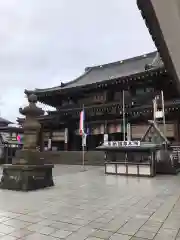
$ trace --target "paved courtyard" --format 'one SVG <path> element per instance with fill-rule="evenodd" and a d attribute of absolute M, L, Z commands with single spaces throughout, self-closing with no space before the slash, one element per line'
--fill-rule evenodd
<path fill-rule="evenodd" d="M 63 239 L 72 240 L 100 240 L 104 239 L 117 240 L 137 240 L 150 239 L 163 240 L 180 239 L 179 229 L 180 227 L 180 176 L 159 176 L 153 179 L 141 178 L 105 176 L 103 167 L 89 167 L 88 171 L 82 172 L 80 166 L 56 166 L 54 170 L 55 180 L 56 186 L 49 189 L 26 193 L 0 190 L 0 240 L 13 240 L 17 239 L 40 240 L 38 239 L 51 240 Z"/>

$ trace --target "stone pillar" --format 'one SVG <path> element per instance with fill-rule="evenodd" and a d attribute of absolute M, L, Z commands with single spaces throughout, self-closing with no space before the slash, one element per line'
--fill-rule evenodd
<path fill-rule="evenodd" d="M 24 164 L 36 164 L 40 161 L 39 157 L 37 153 L 37 143 L 41 128 L 41 125 L 37 119 L 37 117 L 44 114 L 44 111 L 36 106 L 37 98 L 35 95 L 31 95 L 28 97 L 29 105 L 23 109 L 21 107 L 18 111 L 26 117 L 23 126 L 24 134 L 23 143 L 23 147 L 22 151 L 17 152 L 17 158 L 15 159 L 16 165 L 20 161 Z"/>

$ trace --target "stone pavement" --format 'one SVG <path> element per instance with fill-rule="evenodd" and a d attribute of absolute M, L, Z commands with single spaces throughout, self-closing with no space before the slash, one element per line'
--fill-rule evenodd
<path fill-rule="evenodd" d="M 141 240 L 145 239 L 166 240 L 180 239 L 180 235 L 179 231 L 180 225 L 180 176 L 158 176 L 154 179 L 113 176 L 105 176 L 103 167 L 88 167 L 88 171 L 81 172 L 81 166 L 65 166 L 59 165 L 54 170 L 55 180 L 56 186 L 52 188 L 38 191 L 25 193 L 0 190 L 0 240 L 13 240 L 17 239 L 26 240 L 37 240 L 41 239 L 48 240 L 56 240 L 60 239 L 73 240 L 100 240 L 104 239 L 117 240 Z"/>

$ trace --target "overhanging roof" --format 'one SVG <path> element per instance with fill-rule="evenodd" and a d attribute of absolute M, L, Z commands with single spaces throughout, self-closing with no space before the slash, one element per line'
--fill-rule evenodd
<path fill-rule="evenodd" d="M 13 123 L 8 120 L 1 117 L 0 118 L 0 125 L 3 124 L 8 124 L 6 125 L 11 124 Z"/>
<path fill-rule="evenodd" d="M 157 48 L 161 56 L 166 68 L 176 82 L 178 88 L 180 93 L 180 46 L 179 48 L 180 42 L 180 0 L 137 0 L 137 4 L 145 21 L 150 33 Z"/>
<path fill-rule="evenodd" d="M 50 88 L 42 89 L 36 89 L 33 91 L 35 94 L 47 92 L 59 91 L 64 89 L 68 89 L 77 87 L 81 87 L 109 80 L 110 81 L 114 79 L 122 78 L 128 76 L 143 73 L 145 72 L 145 66 L 148 65 L 152 67 L 153 68 L 158 68 L 163 67 L 163 65 L 162 61 L 154 61 L 157 57 L 157 52 L 153 52 L 151 53 L 145 54 L 140 56 L 120 61 L 91 67 L 87 67 L 85 70 L 84 74 L 83 74 L 74 80 L 66 83 L 59 86 Z M 27 91 L 25 92 L 29 93 L 32 91 Z M 151 63 L 155 63 L 154 65 Z"/>

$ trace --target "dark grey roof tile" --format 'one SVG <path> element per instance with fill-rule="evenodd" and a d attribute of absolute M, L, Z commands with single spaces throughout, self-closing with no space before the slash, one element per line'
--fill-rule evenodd
<path fill-rule="evenodd" d="M 41 92 L 46 92 L 53 91 L 70 88 L 79 87 L 92 84 L 114 79 L 128 76 L 140 73 L 143 73 L 145 70 L 145 66 L 148 65 L 152 64 L 157 54 L 157 52 L 154 52 L 146 54 L 140 56 L 120 61 L 91 67 L 87 67 L 85 70 L 84 74 L 72 81 L 66 83 L 59 86 L 50 88 L 42 89 L 37 89 L 34 91 L 38 93 Z"/>

